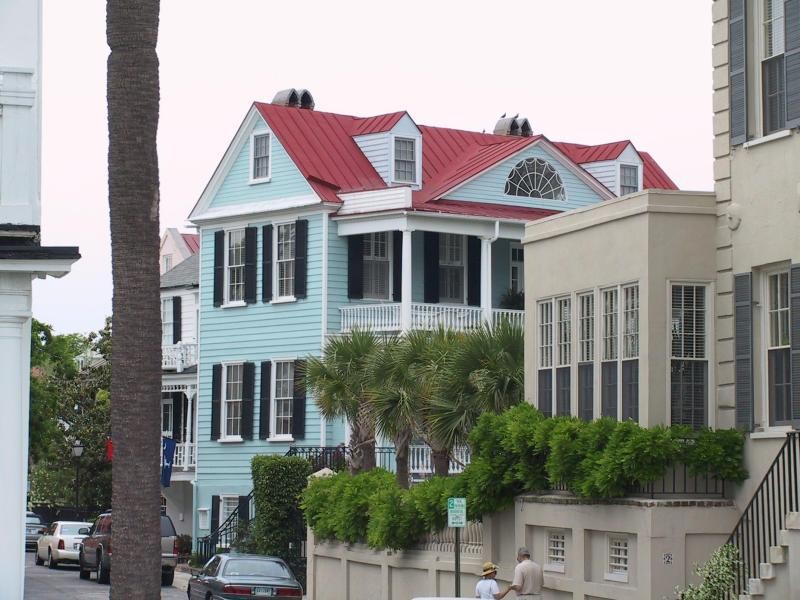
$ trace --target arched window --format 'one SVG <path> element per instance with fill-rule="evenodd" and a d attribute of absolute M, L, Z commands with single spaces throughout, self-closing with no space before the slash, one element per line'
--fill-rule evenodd
<path fill-rule="evenodd" d="M 516 164 L 509 174 L 505 186 L 505 194 L 509 195 L 556 200 L 566 200 L 566 192 L 561 177 L 551 164 L 539 158 L 527 158 Z"/>

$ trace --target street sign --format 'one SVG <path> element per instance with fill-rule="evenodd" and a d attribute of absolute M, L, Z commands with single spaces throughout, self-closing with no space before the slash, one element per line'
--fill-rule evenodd
<path fill-rule="evenodd" d="M 466 498 L 456 498 L 450 497 L 447 502 L 448 516 L 448 527 L 459 528 L 464 528 L 466 525 Z"/>

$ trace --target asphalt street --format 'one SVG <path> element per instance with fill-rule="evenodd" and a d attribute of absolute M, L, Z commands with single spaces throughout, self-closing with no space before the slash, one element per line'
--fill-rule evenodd
<path fill-rule="evenodd" d="M 79 579 L 77 567 L 66 565 L 51 569 L 46 566 L 36 566 L 34 562 L 34 552 L 26 552 L 25 600 L 107 600 L 109 596 L 109 585 L 101 585 L 96 582 L 94 573 L 89 581 Z M 174 587 L 162 587 L 161 594 L 161 600 L 185 600 L 186 593 Z M 176 585 L 180 579 L 176 577 Z"/>

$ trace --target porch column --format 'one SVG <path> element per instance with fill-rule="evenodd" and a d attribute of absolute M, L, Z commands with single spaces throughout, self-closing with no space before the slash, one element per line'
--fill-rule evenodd
<path fill-rule="evenodd" d="M 400 319 L 401 331 L 407 331 L 411 329 L 412 323 L 412 312 L 411 308 L 412 296 L 412 251 L 411 247 L 412 241 L 412 234 L 411 230 L 402 230 L 402 267 L 401 290 L 401 304 Z"/>
<path fill-rule="evenodd" d="M 486 324 L 492 326 L 491 286 L 492 277 L 491 270 L 491 259 L 492 238 L 481 237 L 481 290 L 480 299 L 483 318 Z"/>
<path fill-rule="evenodd" d="M 184 446 L 185 448 L 183 470 L 188 470 L 189 465 L 192 461 L 194 452 L 193 448 L 190 444 L 192 437 L 193 409 L 193 401 L 196 390 L 192 391 L 189 387 L 186 392 L 187 400 L 187 408 L 185 417 L 186 429 L 184 441 Z"/>

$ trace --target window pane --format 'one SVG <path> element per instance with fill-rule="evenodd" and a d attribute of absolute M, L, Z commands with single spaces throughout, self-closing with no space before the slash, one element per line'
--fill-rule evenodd
<path fill-rule="evenodd" d="M 580 319 L 579 326 L 579 362 L 588 362 L 594 360 L 594 295 L 590 293 L 579 296 Z"/>
<path fill-rule="evenodd" d="M 602 291 L 603 297 L 603 360 L 615 360 L 618 355 L 618 344 L 617 340 L 618 332 L 618 290 L 615 288 Z"/>
<path fill-rule="evenodd" d="M 253 171 L 252 175 L 254 179 L 265 178 L 269 175 L 269 134 L 254 136 L 253 147 Z"/>
<path fill-rule="evenodd" d="M 552 416 L 552 369 L 546 369 L 544 370 L 540 370 L 538 376 L 538 406 L 539 410 L 544 416 L 548 417 Z"/>
<path fill-rule="evenodd" d="M 769 275 L 768 291 L 769 297 L 768 301 L 769 337 L 769 348 L 781 348 L 790 346 L 790 337 L 789 328 L 790 320 L 788 280 L 788 272 L 783 272 Z"/>
<path fill-rule="evenodd" d="M 390 291 L 390 262 L 387 232 L 380 232 L 363 235 L 363 294 L 364 298 L 383 299 L 389 299 Z"/>
<path fill-rule="evenodd" d="M 701 285 L 673 285 L 671 301 L 672 311 L 672 337 L 671 352 L 673 357 L 706 359 L 706 287 Z"/>
<path fill-rule="evenodd" d="M 552 315 L 552 301 L 539 302 L 539 367 L 552 367 L 552 334 L 553 330 Z"/>
<path fill-rule="evenodd" d="M 617 388 L 618 374 L 617 368 L 618 362 L 606 362 L 602 363 L 601 372 L 601 402 L 602 416 L 617 419 L 617 409 L 618 387 Z"/>
<path fill-rule="evenodd" d="M 294 295 L 294 268 L 296 232 L 296 227 L 294 223 L 290 223 L 277 226 L 277 285 L 279 297 L 290 297 Z"/>
<path fill-rule="evenodd" d="M 621 165 L 620 170 L 620 194 L 623 195 L 638 192 L 638 167 L 634 165 Z"/>
<path fill-rule="evenodd" d="M 556 300 L 557 310 L 558 352 L 558 365 L 568 365 L 571 361 L 571 302 L 570 298 L 564 298 Z"/>
<path fill-rule="evenodd" d="M 708 385 L 707 380 L 708 366 L 707 361 L 672 359 L 671 364 L 670 384 L 671 388 L 671 423 L 687 425 L 695 429 L 707 426 L 706 409 L 708 394 Z"/>
<path fill-rule="evenodd" d="M 294 363 L 289 361 L 275 362 L 275 435 L 291 435 L 294 388 Z"/>
<path fill-rule="evenodd" d="M 571 379 L 570 367 L 561 367 L 556 370 L 556 408 L 558 416 L 565 416 L 571 414 L 571 392 L 570 377 Z"/>
<path fill-rule="evenodd" d="M 770 408 L 770 421 L 772 425 L 781 424 L 787 424 L 792 421 L 791 390 L 791 357 L 789 348 L 773 349 L 768 351 L 768 381 Z"/>
<path fill-rule="evenodd" d="M 415 142 L 413 139 L 395 138 L 395 180 L 407 182 L 416 182 L 416 176 Z"/>
<path fill-rule="evenodd" d="M 764 107 L 764 133 L 768 134 L 783 129 L 785 125 L 785 103 L 784 80 L 784 56 L 780 55 L 763 62 L 763 85 Z"/>
<path fill-rule="evenodd" d="M 593 410 L 593 389 L 594 366 L 592 363 L 580 364 L 578 370 L 578 393 L 579 417 L 586 421 L 591 421 L 594 415 Z"/>
<path fill-rule="evenodd" d="M 623 287 L 624 307 L 624 326 L 625 328 L 623 340 L 623 358 L 633 358 L 638 357 L 639 353 L 639 287 L 637 285 Z"/>

